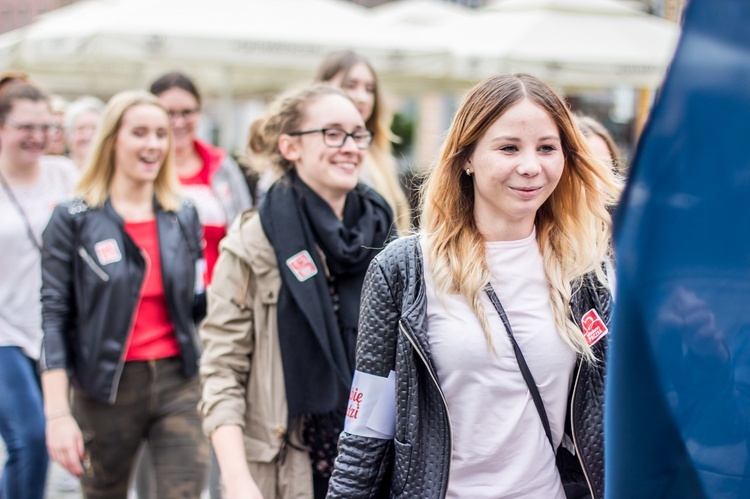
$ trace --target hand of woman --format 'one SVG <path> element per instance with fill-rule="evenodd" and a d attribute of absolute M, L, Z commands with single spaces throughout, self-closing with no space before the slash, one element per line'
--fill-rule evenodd
<path fill-rule="evenodd" d="M 80 477 L 83 473 L 82 461 L 84 457 L 84 450 L 82 434 L 78 425 L 72 415 L 68 414 L 47 421 L 46 432 L 46 439 L 48 452 L 51 458 L 75 476 Z"/>

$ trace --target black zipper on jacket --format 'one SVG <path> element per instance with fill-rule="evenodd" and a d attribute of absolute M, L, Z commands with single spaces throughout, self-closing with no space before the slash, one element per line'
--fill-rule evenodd
<path fill-rule="evenodd" d="M 425 366 L 441 397 L 443 403 L 448 424 L 449 438 L 449 452 L 447 470 L 447 475 L 442 487 L 442 492 L 441 497 L 445 497 L 447 490 L 450 477 L 450 464 L 452 460 L 453 450 L 453 441 L 452 443 L 453 432 L 447 401 L 440 386 L 436 375 L 423 352 L 416 341 L 408 332 L 402 321 L 399 319 L 399 327 L 404 335 L 411 344 Z"/>
<path fill-rule="evenodd" d="M 90 255 L 83 246 L 79 246 L 77 251 L 80 257 L 99 278 L 106 282 L 108 282 L 110 278 L 108 274 L 100 267 L 96 263 Z"/>
<path fill-rule="evenodd" d="M 144 271 L 142 280 L 137 298 L 131 308 L 132 312 L 121 354 L 113 377 L 113 381 L 108 400 L 110 404 L 115 404 L 119 384 L 126 360 L 127 350 L 129 346 L 129 342 L 132 335 L 137 314 L 137 309 L 142 299 L 147 282 L 148 275 L 150 271 L 150 262 L 145 251 L 139 249 L 140 254 L 144 261 Z"/>

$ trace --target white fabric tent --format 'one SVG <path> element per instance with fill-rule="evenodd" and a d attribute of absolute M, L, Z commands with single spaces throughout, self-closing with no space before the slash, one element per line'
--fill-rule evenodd
<path fill-rule="evenodd" d="M 426 84 L 439 84 L 446 76 L 446 53 L 426 41 L 413 37 L 403 28 L 371 24 L 365 8 L 340 0 L 154 0 L 87 0 L 48 13 L 29 26 L 0 36 L 0 69 L 13 68 L 26 70 L 51 90 L 57 92 L 109 94 L 125 88 L 142 87 L 161 72 L 177 68 L 194 74 L 205 92 L 214 95 L 244 95 L 275 92 L 291 84 L 308 79 L 322 55 L 331 50 L 352 48 L 369 57 L 385 79 L 401 79 L 417 88 Z"/>
<path fill-rule="evenodd" d="M 615 0 L 496 0 L 471 19 L 461 19 L 462 27 L 455 29 L 466 36 L 456 36 L 456 41 L 451 50 L 454 57 L 453 76 L 460 78 L 482 78 L 493 74 L 512 72 L 528 72 L 556 85 L 567 87 L 608 87 L 621 85 L 654 88 L 660 84 L 673 53 L 679 36 L 679 26 L 656 16 L 643 13 Z"/>

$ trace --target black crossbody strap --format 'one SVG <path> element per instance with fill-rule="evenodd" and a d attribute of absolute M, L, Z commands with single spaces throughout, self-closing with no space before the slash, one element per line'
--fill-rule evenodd
<path fill-rule="evenodd" d="M 526 362 L 522 352 L 514 337 L 510 323 L 500 301 L 490 283 L 488 282 L 485 288 L 486 292 L 499 315 L 504 325 L 512 345 L 519 368 L 529 389 L 531 395 L 544 428 L 547 437 L 554 452 L 555 448 L 552 438 L 550 425 L 541 395 L 531 372 Z"/>
<path fill-rule="evenodd" d="M 37 239 L 32 229 L 31 224 L 27 216 L 20 203 L 16 198 L 3 176 L 0 173 L 0 183 L 9 199 L 23 220 L 28 237 L 41 254 L 42 248 L 40 243 Z"/>

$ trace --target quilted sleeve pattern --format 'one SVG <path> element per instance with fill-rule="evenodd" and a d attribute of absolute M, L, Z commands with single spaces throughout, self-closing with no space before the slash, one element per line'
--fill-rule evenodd
<path fill-rule="evenodd" d="M 594 352 L 599 361 L 595 364 L 583 364 L 576 389 L 573 410 L 575 435 L 584 469 L 594 493 L 593 498 L 604 498 L 604 394 L 608 337 L 606 336 L 594 346 Z M 579 317 L 590 309 L 596 310 L 609 328 L 611 316 L 611 296 L 608 289 L 590 275 L 585 280 L 583 292 L 579 294 L 579 299 L 572 305 Z"/>
<path fill-rule="evenodd" d="M 358 371 L 386 378 L 395 365 L 396 339 L 398 334 L 399 308 L 383 271 L 377 259 L 371 262 L 363 286 L 360 313 L 356 360 L 356 367 Z M 385 478 L 389 471 L 393 457 L 393 441 L 381 439 L 364 437 L 343 432 L 339 440 L 339 451 L 329 489 L 328 498 L 370 498 L 381 497 L 387 485 Z"/>

